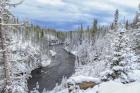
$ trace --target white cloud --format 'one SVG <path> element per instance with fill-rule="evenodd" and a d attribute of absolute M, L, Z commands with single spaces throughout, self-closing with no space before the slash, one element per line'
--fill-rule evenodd
<path fill-rule="evenodd" d="M 13 10 L 12 10 L 14 14 L 20 16 L 25 17 L 29 17 L 30 19 L 43 21 L 50 22 L 58 22 L 62 23 L 69 24 L 69 22 L 80 22 L 91 23 L 91 22 L 95 16 L 95 18 L 100 18 L 101 22 L 103 20 L 102 24 L 105 24 L 114 20 L 112 19 L 115 9 L 119 9 L 121 18 L 123 18 L 125 15 L 127 19 L 128 18 L 132 19 L 132 17 L 137 9 L 139 1 L 140 0 L 120 0 L 122 1 L 114 0 L 25 0 L 25 2 L 20 6 Z M 131 11 L 129 10 L 130 8 L 131 10 Z M 112 16 L 111 18 L 109 17 Z M 71 26 L 74 27 L 76 26 Z"/>
<path fill-rule="evenodd" d="M 61 0 L 38 0 L 36 1 L 43 4 L 56 5 L 61 5 L 65 3 Z"/>
<path fill-rule="evenodd" d="M 115 4 L 117 4 L 125 7 L 126 6 L 131 8 L 135 8 L 135 10 L 138 6 L 138 5 L 140 2 L 139 0 L 120 0 L 122 1 L 114 0 L 108 0 L 111 2 Z"/>

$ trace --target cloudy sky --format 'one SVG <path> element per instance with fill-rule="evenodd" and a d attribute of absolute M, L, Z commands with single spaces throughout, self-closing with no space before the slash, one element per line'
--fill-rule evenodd
<path fill-rule="evenodd" d="M 84 24 L 82 25 L 86 26 L 90 25 L 93 21 L 94 17 L 98 19 L 100 24 L 105 25 L 112 22 L 113 20 L 114 11 L 117 9 L 119 9 L 120 13 L 120 18 L 121 20 L 124 19 L 124 15 L 126 19 L 132 19 L 138 9 L 139 0 L 102 0 L 24 0 L 23 4 L 19 6 L 14 9 L 12 9 L 12 11 L 15 15 L 21 19 L 25 19 L 26 18 L 30 19 L 32 23 L 37 24 L 44 27 L 54 28 L 58 30 L 68 31 L 69 30 L 73 30 L 77 28 L 79 24 Z M 13 0 L 15 2 L 19 0 Z"/>

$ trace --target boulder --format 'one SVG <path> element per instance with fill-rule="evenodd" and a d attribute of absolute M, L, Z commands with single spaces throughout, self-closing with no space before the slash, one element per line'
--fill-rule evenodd
<path fill-rule="evenodd" d="M 77 76 L 75 77 L 71 77 L 67 82 L 68 89 L 69 93 L 76 93 L 76 90 L 79 89 L 85 90 L 89 88 L 92 88 L 100 83 L 100 80 L 96 78 L 84 76 Z"/>
<path fill-rule="evenodd" d="M 91 82 L 85 82 L 78 84 L 79 88 L 85 90 L 89 88 L 92 88 L 98 84 L 94 82 L 89 81 Z"/>

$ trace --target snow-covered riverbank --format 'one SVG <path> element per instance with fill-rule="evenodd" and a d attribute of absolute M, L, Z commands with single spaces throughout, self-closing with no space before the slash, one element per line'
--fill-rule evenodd
<path fill-rule="evenodd" d="M 11 87 L 13 93 L 28 93 L 27 80 L 30 76 L 31 78 L 31 71 L 40 67 L 44 67 L 48 66 L 51 62 L 50 56 L 54 55 L 54 53 L 55 52 L 51 51 L 53 53 L 44 54 L 46 53 L 42 53 L 47 50 L 48 48 L 43 51 L 40 49 L 40 45 L 37 45 L 31 42 L 31 40 L 24 40 L 23 36 L 22 36 L 21 32 L 19 33 L 13 33 L 12 31 L 8 34 L 10 38 L 10 44 L 12 44 L 8 46 L 9 50 L 9 51 L 11 54 L 10 58 L 11 64 L 10 68 L 11 70 L 11 77 L 12 83 L 10 87 Z M 0 77 L 0 93 L 4 88 L 5 84 L 4 79 L 5 78 L 4 75 Z M 1 64 L 0 68 L 0 72 L 4 74 L 5 72 L 3 68 L 4 68 L 4 64 Z M 51 55 L 47 55 L 49 54 L 50 54 Z"/>
<path fill-rule="evenodd" d="M 125 93 L 123 92 L 130 93 L 139 93 L 140 91 L 139 87 L 140 83 L 140 74 L 139 76 L 140 70 L 140 65 L 139 61 L 140 55 L 138 51 L 139 41 L 140 43 L 139 36 L 140 30 L 138 29 L 132 29 L 134 30 L 129 30 L 125 31 L 122 33 L 118 32 L 110 31 L 104 36 L 100 38 L 97 39 L 94 45 L 94 46 L 86 42 L 84 42 L 80 45 L 75 45 L 69 44 L 66 46 L 66 50 L 71 52 L 78 56 L 78 63 L 76 66 L 76 70 L 74 74 L 72 75 L 75 77 L 79 77 L 82 75 L 88 77 L 98 78 L 101 79 L 101 83 L 93 88 L 85 90 L 77 89 L 75 93 L 98 93 L 96 92 L 103 93 Z M 64 87 L 67 83 L 65 79 L 60 86 L 58 86 L 51 91 L 47 92 L 42 92 L 45 93 L 69 93 L 67 87 Z M 116 50 L 119 46 L 117 45 L 120 45 L 121 46 L 119 54 L 122 59 L 121 64 L 125 64 L 123 66 L 121 65 L 115 66 L 114 65 L 112 69 L 112 62 L 113 64 L 114 60 L 118 60 L 118 57 L 115 56 Z M 121 73 L 119 76 L 115 76 L 118 78 L 113 79 L 111 75 L 113 75 L 114 71 L 117 71 Z M 81 78 L 77 79 L 80 80 Z"/>
<path fill-rule="evenodd" d="M 37 69 L 32 72 L 32 76 L 34 76 L 28 80 L 28 85 L 31 92 L 32 93 L 39 91 L 41 93 L 42 93 L 43 89 L 50 90 L 52 90 L 57 84 L 61 84 L 61 82 L 63 78 L 63 77 L 67 77 L 67 78 L 71 76 L 74 72 L 75 68 L 75 56 L 72 54 L 71 54 L 63 49 L 63 45 L 55 45 L 51 47 L 53 47 L 53 51 L 51 48 L 52 57 L 51 58 L 51 62 L 49 66 L 45 67 L 44 67 L 41 69 Z M 39 85 L 39 88 L 35 86 L 38 85 Z"/>

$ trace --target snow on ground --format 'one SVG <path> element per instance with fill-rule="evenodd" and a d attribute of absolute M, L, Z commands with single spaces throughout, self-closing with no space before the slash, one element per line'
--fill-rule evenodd
<path fill-rule="evenodd" d="M 106 82 L 96 86 L 94 88 L 85 90 L 80 90 L 76 93 L 140 93 L 140 87 L 139 89 L 140 83 L 138 82 L 128 84 L 124 84 L 112 81 L 108 81 L 110 82 Z"/>
<path fill-rule="evenodd" d="M 107 82 L 103 83 L 102 84 L 98 86 L 98 93 L 140 93 L 140 87 L 139 89 L 140 83 L 140 82 L 136 82 L 128 84 L 124 84 L 112 81 Z"/>
<path fill-rule="evenodd" d="M 49 50 L 49 51 L 51 55 L 51 56 L 55 56 L 56 54 L 56 52 L 52 50 Z"/>
<path fill-rule="evenodd" d="M 133 70 L 139 70 L 140 65 L 138 61 L 140 56 L 140 55 L 136 54 L 134 50 L 133 50 L 137 45 L 135 44 L 136 40 L 136 35 L 134 35 L 139 33 L 139 30 L 134 31 L 130 30 L 124 33 L 120 33 L 120 29 L 119 30 L 118 32 L 114 32 L 113 30 L 109 31 L 106 35 L 96 40 L 94 45 L 90 45 L 89 43 L 85 42 L 80 45 L 77 46 L 77 49 L 74 44 L 72 49 L 72 46 L 66 46 L 66 49 L 72 52 L 77 56 L 78 56 L 76 63 L 78 64 L 76 68 L 75 76 L 82 75 L 96 77 L 101 78 L 105 76 L 106 75 L 102 73 L 108 72 L 109 73 L 117 70 L 117 71 L 121 70 L 122 71 L 124 70 L 126 73 L 127 74 L 131 72 Z M 122 61 L 119 63 L 125 65 L 123 66 L 115 66 L 111 68 L 111 63 L 112 65 L 113 61 L 120 59 L 114 56 L 117 55 L 121 55 Z M 122 82 L 126 77 L 126 81 L 129 82 L 127 75 L 123 74 L 122 73 L 121 79 L 122 77 Z M 120 47 L 122 47 L 122 50 L 121 48 L 119 53 L 115 50 L 119 47 L 118 45 L 120 42 Z M 125 29 L 121 29 L 122 30 L 127 30 Z M 120 37 L 122 37 L 121 39 L 120 41 Z"/>
<path fill-rule="evenodd" d="M 46 55 L 42 55 L 41 65 L 42 67 L 46 67 L 46 66 L 50 65 L 51 61 L 51 59 Z"/>
<path fill-rule="evenodd" d="M 140 30 L 130 30 L 126 31 L 126 29 L 124 29 L 120 28 L 118 33 L 111 30 L 112 31 L 107 32 L 107 34 L 101 38 L 97 39 L 93 47 L 91 45 L 87 43 L 83 43 L 82 45 L 73 45 L 69 44 L 65 47 L 67 51 L 69 51 L 79 57 L 76 60 L 76 70 L 72 77 L 70 79 L 74 77 L 75 80 L 79 82 L 83 80 L 88 80 L 88 77 L 92 77 L 103 79 L 101 78 L 106 77 L 105 75 L 110 73 L 110 75 L 115 72 L 112 71 L 125 71 L 125 73 L 122 73 L 119 77 L 119 78 L 114 80 L 110 79 L 106 82 L 103 82 L 95 87 L 91 89 L 83 90 L 78 90 L 74 93 L 140 93 L 140 87 L 139 89 L 140 83 L 140 64 L 139 62 L 140 56 L 139 52 L 135 51 L 136 47 L 138 47 L 140 42 L 139 40 L 139 36 Z M 68 93 L 67 88 L 65 87 L 62 88 L 63 83 L 59 86 L 57 86 L 54 90 L 47 92 L 43 92 L 46 93 Z M 122 55 L 120 56 L 124 59 L 120 63 L 125 65 L 123 66 L 115 66 L 110 69 L 110 68 L 112 61 L 118 60 L 119 59 L 113 56 L 116 55 Z M 120 52 L 115 52 L 116 48 L 118 43 L 120 43 L 120 46 L 123 47 Z M 83 61 L 85 61 L 83 65 L 81 62 Z M 83 58 L 86 59 L 86 60 L 83 60 Z M 124 33 L 119 33 L 122 32 Z M 121 41 L 120 39 L 121 36 Z M 125 83 L 127 84 L 122 84 Z"/>
<path fill-rule="evenodd" d="M 139 43 L 137 43 L 139 35 L 140 31 L 139 30 L 131 31 L 123 31 L 123 35 L 117 32 L 115 32 L 109 31 L 106 35 L 101 38 L 97 39 L 94 45 L 89 44 L 86 42 L 80 45 L 76 46 L 75 45 L 71 46 L 67 46 L 66 49 L 79 57 L 75 59 L 77 64 L 75 72 L 69 80 L 68 78 L 68 82 L 78 82 L 89 81 L 100 82 L 100 84 L 95 86 L 94 88 L 83 90 L 78 89 L 75 93 L 140 93 L 140 62 L 139 64 L 140 55 L 138 52 L 136 55 L 135 47 L 139 47 Z M 19 40 L 17 44 L 13 44 L 11 47 L 13 61 L 12 66 L 13 66 L 12 70 L 12 74 L 14 78 L 12 84 L 12 88 L 15 93 L 27 93 L 28 89 L 27 88 L 27 79 L 29 76 L 32 70 L 36 68 L 41 65 L 46 66 L 50 64 L 51 60 L 45 55 L 41 55 L 40 51 L 38 47 L 34 47 L 30 42 L 26 43 L 23 43 L 23 42 Z M 61 84 L 62 85 L 58 85 L 51 91 L 45 91 L 45 88 L 43 92 L 44 93 L 68 93 L 68 88 L 66 87 L 67 79 L 64 79 Z M 120 56 L 124 58 L 123 59 L 120 63 L 124 65 L 122 66 L 115 66 L 111 68 L 111 63 L 116 60 L 119 60 L 113 55 L 122 55 Z M 112 75 L 113 71 L 123 71 L 126 73 L 121 74 L 117 79 L 113 80 L 112 79 L 107 77 L 107 75 Z M 115 53 L 115 50 L 120 42 L 120 46 L 124 48 L 120 51 Z M 48 51 L 50 52 L 51 56 L 55 56 L 56 54 L 57 53 L 52 50 Z M 107 82 L 99 81 L 104 77 L 108 78 Z M 14 39 L 14 42 L 17 42 L 18 39 Z M 36 91 L 32 93 L 38 93 L 37 89 Z M 120 37 L 122 37 L 122 42 L 121 42 Z M 122 84 L 124 83 L 124 80 L 126 84 Z"/>
<path fill-rule="evenodd" d="M 59 39 L 55 36 L 50 34 L 45 34 L 45 38 L 48 40 L 57 40 Z"/>
<path fill-rule="evenodd" d="M 25 73 L 29 73 L 35 68 L 36 68 L 40 65 L 41 57 L 39 50 L 40 49 L 38 49 L 34 47 L 30 44 L 24 43 L 21 44 L 17 43 L 18 44 L 14 44 L 12 47 L 11 45 L 11 51 L 13 52 L 12 56 L 12 60 L 14 61 L 12 64 L 12 68 L 13 66 L 12 70 L 13 74 L 17 74 L 27 72 Z"/>
<path fill-rule="evenodd" d="M 30 76 L 31 71 L 41 66 L 46 66 L 50 64 L 51 60 L 49 60 L 48 56 L 41 53 L 40 46 L 32 43 L 30 40 L 24 40 L 24 34 L 22 37 L 22 34 L 16 33 L 11 33 L 13 32 L 9 33 L 10 38 L 11 42 L 10 41 L 11 45 L 9 47 L 11 54 L 10 58 L 11 62 L 11 66 L 12 66 L 11 70 L 12 74 L 11 79 L 12 79 L 12 83 L 11 88 L 12 86 L 13 92 L 11 93 L 28 93 L 27 80 Z M 0 81 L 0 84 L 2 84 L 4 83 Z M 3 86 L 0 86 L 0 88 L 1 90 Z M 3 71 L 2 73 L 4 73 Z"/>
<path fill-rule="evenodd" d="M 71 78 L 67 80 L 69 81 L 66 82 L 71 83 L 80 83 L 85 82 L 83 81 L 90 82 L 91 81 L 96 83 L 100 83 L 100 79 L 87 76 L 84 76 L 81 75 L 77 76 L 69 77 Z"/>
<path fill-rule="evenodd" d="M 41 58 L 42 56 L 41 65 L 42 67 L 46 67 L 46 66 L 50 65 L 51 61 L 51 58 L 47 55 L 42 55 Z M 56 54 L 57 53 L 53 50 L 49 50 L 49 54 L 52 56 L 55 56 Z"/>
<path fill-rule="evenodd" d="M 12 81 L 13 81 L 11 86 L 13 90 L 13 93 L 27 93 L 28 91 L 27 83 L 27 79 L 29 78 L 31 71 L 39 67 L 40 66 L 41 58 L 41 53 L 40 53 L 38 48 L 33 46 L 32 45 L 32 44 L 28 42 L 29 43 L 24 43 L 21 41 L 17 42 L 19 43 L 14 44 L 11 46 L 9 47 L 11 47 L 12 55 L 12 79 L 13 77 Z M 13 40 L 17 40 L 19 39 L 15 39 Z"/>
<path fill-rule="evenodd" d="M 140 70 L 133 70 L 132 72 L 128 73 L 128 76 L 131 81 L 136 81 L 140 82 Z"/>
<path fill-rule="evenodd" d="M 90 88 L 86 90 L 82 90 L 78 89 L 74 91 L 76 92 L 73 93 L 140 93 L 140 87 L 139 89 L 140 85 L 140 82 L 135 82 L 127 84 L 122 84 L 121 82 L 115 81 L 107 81 L 109 82 L 105 82 L 95 86 L 94 88 Z M 55 89 L 54 87 L 54 90 L 50 91 L 47 92 L 47 91 L 42 92 L 45 93 L 69 93 L 68 90 L 68 88 L 64 87 L 63 88 L 61 84 L 59 87 L 58 85 Z"/>

